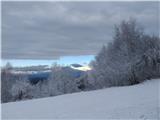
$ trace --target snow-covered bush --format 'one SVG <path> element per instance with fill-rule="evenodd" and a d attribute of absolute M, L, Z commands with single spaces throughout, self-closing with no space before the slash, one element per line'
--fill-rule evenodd
<path fill-rule="evenodd" d="M 68 67 L 60 66 L 56 64 L 52 67 L 52 71 L 47 80 L 39 81 L 39 82 L 35 84 L 31 84 L 31 83 L 28 79 L 28 75 L 23 73 L 13 74 L 7 70 L 4 70 L 2 73 L 2 85 L 3 83 L 2 90 L 2 102 L 6 102 L 23 100 L 27 99 L 40 98 L 58 95 L 69 93 L 77 92 L 85 89 L 81 87 L 85 84 L 84 81 L 81 79 L 84 77 L 80 77 L 80 80 L 79 77 L 81 75 L 80 71 L 72 69 L 73 68 Z M 78 74 L 78 78 L 77 76 Z"/>
<path fill-rule="evenodd" d="M 52 68 L 52 74 L 50 78 L 49 79 L 48 84 L 50 96 L 58 95 L 62 94 L 75 92 L 79 91 L 77 86 L 75 77 L 72 75 L 73 69 L 68 67 L 63 67 L 56 65 L 55 64 Z"/>
<path fill-rule="evenodd" d="M 32 87 L 31 84 L 25 80 L 17 80 L 15 84 L 13 85 L 11 89 L 11 93 L 14 101 L 15 100 L 30 99 L 34 97 L 33 85 Z"/>
<path fill-rule="evenodd" d="M 149 49 L 151 50 L 146 51 L 142 57 L 133 64 L 134 68 L 133 66 L 133 70 L 135 74 L 135 78 L 136 78 L 138 82 L 141 82 L 147 79 L 156 78 L 160 77 L 160 50 L 153 49 Z"/>
<path fill-rule="evenodd" d="M 41 81 L 34 85 L 31 85 L 31 90 L 32 88 L 31 96 L 32 94 L 33 98 L 41 98 L 50 96 L 49 89 L 49 87 L 48 80 L 44 80 L 46 81 Z"/>
<path fill-rule="evenodd" d="M 1 71 L 1 101 L 2 103 L 6 102 L 10 102 L 12 98 L 12 95 L 10 93 L 10 89 L 14 83 L 16 81 L 14 80 L 10 80 L 14 77 L 13 76 L 10 71 L 11 70 L 9 70 L 5 68 L 4 67 Z"/>

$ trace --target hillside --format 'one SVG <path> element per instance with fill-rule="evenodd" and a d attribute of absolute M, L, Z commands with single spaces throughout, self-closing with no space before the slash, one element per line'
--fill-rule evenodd
<path fill-rule="evenodd" d="M 132 86 L 120 87 L 107 88 L 102 90 L 97 90 L 93 91 L 76 93 L 72 94 L 63 95 L 55 97 L 24 101 L 22 102 L 17 102 L 2 104 L 2 118 L 5 119 L 61 119 L 77 119 L 75 118 L 84 119 L 121 119 L 158 119 L 158 115 L 159 97 L 160 96 L 158 88 L 160 84 L 160 79 L 154 79 L 156 80 L 148 81 L 144 82 L 144 83 Z"/>

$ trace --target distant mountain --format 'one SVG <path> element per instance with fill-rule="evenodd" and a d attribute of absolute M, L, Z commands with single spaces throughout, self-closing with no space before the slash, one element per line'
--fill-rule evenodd
<path fill-rule="evenodd" d="M 29 81 L 33 84 L 37 84 L 39 81 L 48 80 L 49 76 L 50 76 L 52 71 L 51 68 L 50 68 L 47 66 L 33 66 L 29 67 L 15 68 L 13 68 L 11 72 L 13 72 L 11 73 L 16 75 L 20 74 L 27 75 Z M 69 74 L 71 78 L 79 78 L 79 77 L 84 75 L 86 71 L 91 70 L 91 68 L 89 66 L 85 65 L 85 66 L 78 64 L 72 64 L 69 66 L 63 66 L 61 69 L 62 72 L 65 72 Z"/>
<path fill-rule="evenodd" d="M 48 65 L 39 65 L 35 66 L 31 66 L 19 67 L 17 67 L 12 68 L 16 71 L 42 71 L 49 70 L 50 69 Z"/>
<path fill-rule="evenodd" d="M 40 81 L 48 80 L 48 79 L 51 74 L 51 72 L 36 72 L 38 73 L 33 73 L 28 75 L 28 79 L 32 84 L 36 84 Z"/>
<path fill-rule="evenodd" d="M 71 64 L 71 66 L 76 67 L 74 68 L 78 67 L 82 67 L 82 65 L 78 64 Z"/>
<path fill-rule="evenodd" d="M 69 66 L 67 67 L 63 67 L 62 71 L 63 70 L 65 72 L 66 72 L 70 73 L 71 77 L 76 78 L 80 77 L 81 76 L 85 73 L 85 71 L 77 70 L 79 69 L 74 69 Z"/>

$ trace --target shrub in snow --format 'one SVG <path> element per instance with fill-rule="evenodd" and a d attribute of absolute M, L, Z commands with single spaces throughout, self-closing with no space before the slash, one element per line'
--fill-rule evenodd
<path fill-rule="evenodd" d="M 157 78 L 160 77 L 160 50 L 152 49 L 151 49 L 146 52 L 145 53 L 141 58 L 142 59 L 137 60 L 133 65 L 133 67 L 134 65 L 133 70 L 135 74 L 135 78 L 137 79 L 137 81 L 141 82 L 147 79 Z"/>
<path fill-rule="evenodd" d="M 10 88 L 11 88 L 15 81 L 16 80 L 12 80 L 13 76 L 9 70 L 4 68 L 4 69 L 1 70 L 1 102 L 7 102 L 11 101 L 12 97 L 10 93 Z"/>
<path fill-rule="evenodd" d="M 30 83 L 25 80 L 17 80 L 15 84 L 13 85 L 11 89 L 11 93 L 14 101 L 15 100 L 29 99 L 33 98 L 33 94 L 34 94 L 33 88 Z"/>
<path fill-rule="evenodd" d="M 79 91 L 77 86 L 75 77 L 71 74 L 73 71 L 73 69 L 66 67 L 66 68 L 55 65 L 52 68 L 52 75 L 50 76 L 48 84 L 50 96 L 62 94 L 75 92 Z"/>

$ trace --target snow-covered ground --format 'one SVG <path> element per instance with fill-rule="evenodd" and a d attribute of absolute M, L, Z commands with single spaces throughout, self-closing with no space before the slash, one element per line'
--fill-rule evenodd
<path fill-rule="evenodd" d="M 137 119 L 141 119 L 145 120 L 150 119 L 158 119 L 159 109 L 159 98 L 160 94 L 159 93 L 160 80 L 156 79 L 151 81 L 147 81 L 141 84 L 132 86 L 107 88 L 102 90 L 98 90 L 87 92 L 83 92 L 71 94 L 64 95 L 53 97 L 40 99 L 17 102 L 2 104 L 2 118 L 5 119 L 28 119 L 26 120 L 33 119 L 65 119 L 69 120 L 74 119 L 91 119 L 89 120 L 98 119 L 102 119 L 106 120 L 111 119 Z"/>

